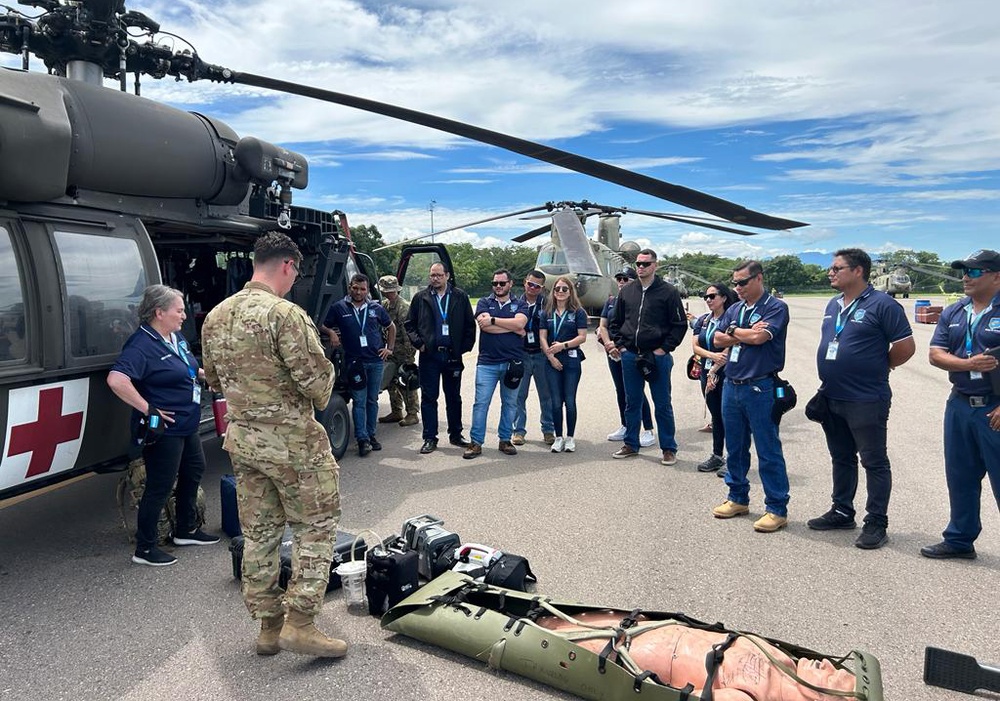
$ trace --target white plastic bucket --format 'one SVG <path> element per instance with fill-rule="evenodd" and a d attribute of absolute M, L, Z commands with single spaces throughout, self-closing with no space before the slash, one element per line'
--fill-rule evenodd
<path fill-rule="evenodd" d="M 348 605 L 364 605 L 365 597 L 366 560 L 353 560 L 339 564 L 335 571 L 341 578 Z"/>

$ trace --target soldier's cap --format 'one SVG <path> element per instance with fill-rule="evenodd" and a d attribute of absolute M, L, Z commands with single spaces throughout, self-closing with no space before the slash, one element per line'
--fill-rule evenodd
<path fill-rule="evenodd" d="M 951 263 L 951 268 L 956 269 L 980 269 L 990 272 L 1000 272 L 1000 255 L 997 251 L 986 249 L 981 249 L 974 252 L 967 258 L 963 260 L 956 260 Z"/>
<path fill-rule="evenodd" d="M 380 291 L 384 293 L 387 292 L 398 292 L 402 289 L 396 277 L 392 275 L 387 275 L 380 277 L 377 284 Z"/>
<path fill-rule="evenodd" d="M 622 279 L 633 280 L 637 279 L 637 275 L 636 271 L 632 268 L 625 267 L 620 271 L 615 274 L 615 279 L 618 280 Z"/>

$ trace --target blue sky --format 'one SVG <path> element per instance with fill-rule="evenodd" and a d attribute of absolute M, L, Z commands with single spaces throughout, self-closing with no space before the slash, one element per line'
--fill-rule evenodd
<path fill-rule="evenodd" d="M 694 251 L 758 257 L 859 245 L 873 252 L 903 248 L 936 251 L 944 259 L 961 257 L 978 247 L 996 247 L 1000 177 L 1000 6 L 983 0 L 907 1 L 701 0 L 697 2 L 574 0 L 421 0 L 388 4 L 345 0 L 214 0 L 134 0 L 128 3 L 192 42 L 205 60 L 240 70 L 323 87 L 461 120 L 641 171 L 653 177 L 709 192 L 760 211 L 811 223 L 807 228 L 746 238 L 630 215 L 621 220 L 624 236 L 667 253 Z M 689 212 L 664 201 L 443 134 L 345 108 L 241 87 L 144 80 L 143 95 L 220 117 L 240 132 L 287 146 L 310 157 L 310 189 L 295 194 L 297 203 L 346 211 L 352 223 L 376 224 L 387 240 L 429 232 L 432 200 L 436 230 L 553 200 L 583 200 L 657 211 Z M 448 233 L 443 240 L 498 244 L 536 225 L 515 220 Z"/>

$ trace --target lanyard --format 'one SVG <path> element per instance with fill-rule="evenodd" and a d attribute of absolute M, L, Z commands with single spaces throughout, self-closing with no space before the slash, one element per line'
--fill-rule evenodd
<path fill-rule="evenodd" d="M 568 309 L 561 314 L 553 313 L 552 321 L 554 329 L 553 336 L 553 341 L 558 341 L 560 331 L 568 315 Z"/>
<path fill-rule="evenodd" d="M 838 311 L 837 318 L 835 325 L 835 331 L 834 340 L 837 340 L 851 314 L 863 297 L 858 297 L 846 308 L 843 307 Z"/>
<path fill-rule="evenodd" d="M 352 311 L 359 326 L 361 335 L 365 335 L 365 327 L 368 315 L 367 313 L 368 309 L 368 305 L 366 304 L 359 309 L 352 304 Z"/>
<path fill-rule="evenodd" d="M 972 357 L 973 338 L 976 328 L 980 320 L 992 309 L 991 305 L 986 307 L 979 313 L 974 315 L 971 302 L 964 307 L 967 315 L 967 326 L 965 340 L 965 344 L 967 357 Z"/>
<path fill-rule="evenodd" d="M 188 354 L 186 351 L 186 343 L 180 342 L 179 344 L 173 331 L 170 335 L 171 340 L 169 342 L 157 333 L 148 330 L 144 328 L 143 330 L 152 337 L 157 338 L 169 349 L 171 353 L 178 357 L 185 365 L 189 377 L 193 380 L 197 377 L 197 372 L 188 359 Z"/>
<path fill-rule="evenodd" d="M 448 314 L 447 310 L 450 293 L 448 291 L 443 297 L 435 293 L 435 295 L 440 314 L 441 314 L 442 322 L 447 323 L 447 318 Z"/>
<path fill-rule="evenodd" d="M 706 330 L 706 345 L 709 350 L 714 349 L 713 338 L 715 330 L 718 328 L 718 319 L 712 317 L 709 321 Z"/>
<path fill-rule="evenodd" d="M 756 307 L 756 302 L 754 306 L 748 307 L 744 303 L 739 315 L 739 323 L 740 327 L 743 327 L 744 321 L 744 314 L 749 311 L 752 315 Z"/>
<path fill-rule="evenodd" d="M 536 302 L 528 305 L 528 320 L 526 326 L 527 331 L 533 331 L 533 324 L 535 317 L 537 301 Z"/>

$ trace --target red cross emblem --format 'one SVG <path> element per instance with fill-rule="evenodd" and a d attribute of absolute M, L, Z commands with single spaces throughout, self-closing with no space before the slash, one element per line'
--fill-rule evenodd
<path fill-rule="evenodd" d="M 59 444 L 79 439 L 82 433 L 84 412 L 63 413 L 63 401 L 64 387 L 57 386 L 40 390 L 38 394 L 38 411 L 36 420 L 30 423 L 16 425 L 11 428 L 8 452 L 9 456 L 32 452 L 25 479 L 49 472 Z"/>

